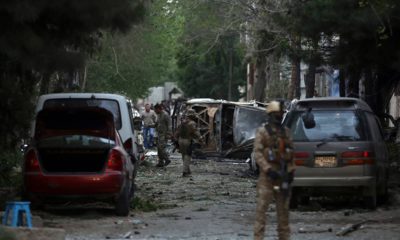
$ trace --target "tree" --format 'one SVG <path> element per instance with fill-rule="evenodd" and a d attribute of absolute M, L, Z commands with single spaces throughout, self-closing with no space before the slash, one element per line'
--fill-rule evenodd
<path fill-rule="evenodd" d="M 400 5 L 395 0 L 356 1 L 341 0 L 329 1 L 318 0 L 316 1 L 305 1 L 300 4 L 293 5 L 291 9 L 291 15 L 288 19 L 291 23 L 291 27 L 297 29 L 306 39 L 319 39 L 318 53 L 322 53 L 325 62 L 319 61 L 320 64 L 327 63 L 338 68 L 342 69 L 342 80 L 347 82 L 346 94 L 354 93 L 358 94 L 359 79 L 364 78 L 366 83 L 365 99 L 377 114 L 381 114 L 385 111 L 391 95 L 399 81 L 400 46 L 398 44 L 400 36 L 400 21 L 397 15 L 400 9 Z M 331 40 L 331 44 L 323 44 L 324 40 Z"/>
<path fill-rule="evenodd" d="M 238 100 L 240 96 L 239 91 L 239 86 L 245 85 L 245 67 L 242 60 L 244 56 L 244 46 L 240 41 L 240 36 L 238 32 L 234 30 L 238 23 L 229 18 L 226 12 L 231 13 L 234 11 L 229 2 L 219 1 L 184 1 L 179 6 L 178 11 L 184 18 L 184 27 L 180 40 L 179 51 L 177 56 L 179 85 L 188 97 L 208 97 L 221 99 Z"/>
<path fill-rule="evenodd" d="M 0 38 L 0 68 L 2 73 L 0 77 L 1 88 L 0 107 L 1 116 L 0 121 L 0 148 L 14 148 L 19 138 L 26 136 L 38 86 L 46 92 L 53 74 L 58 72 L 63 73 L 70 73 L 82 67 L 86 58 L 98 47 L 98 41 L 101 37 L 100 29 L 110 29 L 124 32 L 142 15 L 144 8 L 142 1 L 117 0 L 113 1 L 105 0 L 98 1 L 82 0 L 62 0 L 58 1 L 44 0 L 32 1 L 22 0 L 20 1 L 8 1 L 0 3 L 0 24 L 2 31 Z M 72 86 L 71 82 L 67 82 L 67 86 Z"/>
<path fill-rule="evenodd" d="M 177 48 L 176 43 L 182 27 L 182 20 L 179 16 L 175 17 L 171 9 L 174 9 L 174 2 L 164 0 L 151 2 L 146 8 L 147 10 L 143 22 L 134 26 L 127 34 L 118 34 L 104 33 L 104 37 L 102 41 L 102 47 L 88 63 L 88 70 L 87 91 L 105 91 L 120 92 L 134 99 L 145 96 L 149 87 L 155 86 L 166 81 L 176 81 L 175 75 L 176 63 L 175 59 Z"/>

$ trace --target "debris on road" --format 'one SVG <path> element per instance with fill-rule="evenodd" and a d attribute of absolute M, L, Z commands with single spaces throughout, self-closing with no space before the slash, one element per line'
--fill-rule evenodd
<path fill-rule="evenodd" d="M 349 233 L 355 231 L 361 227 L 364 224 L 370 221 L 368 220 L 364 220 L 357 223 L 351 224 L 349 224 L 341 228 L 336 234 L 336 236 L 344 236 Z"/>
<path fill-rule="evenodd" d="M 314 229 L 306 229 L 302 227 L 298 229 L 298 232 L 301 233 L 317 233 L 332 232 L 332 228 Z"/>

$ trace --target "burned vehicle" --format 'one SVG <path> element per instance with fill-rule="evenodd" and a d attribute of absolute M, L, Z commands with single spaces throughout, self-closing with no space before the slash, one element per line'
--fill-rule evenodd
<path fill-rule="evenodd" d="M 173 124 L 175 128 L 178 125 L 183 112 L 189 108 L 195 110 L 197 118 L 197 125 L 204 140 L 205 144 L 199 148 L 197 154 L 205 156 L 212 156 L 237 159 L 246 159 L 250 157 L 253 148 L 253 144 L 257 128 L 267 121 L 267 115 L 264 103 L 254 102 L 233 102 L 224 100 L 206 99 L 192 99 L 175 106 L 173 114 Z"/>

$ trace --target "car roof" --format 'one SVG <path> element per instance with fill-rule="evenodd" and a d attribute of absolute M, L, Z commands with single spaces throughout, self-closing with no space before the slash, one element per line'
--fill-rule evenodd
<path fill-rule="evenodd" d="M 339 97 L 320 97 L 316 98 L 312 98 L 302 99 L 296 102 L 294 110 L 305 110 L 311 107 L 313 110 L 317 109 L 344 109 L 353 110 L 357 109 L 372 112 L 372 111 L 368 104 L 362 100 L 357 98 Z"/>
<path fill-rule="evenodd" d="M 127 98 L 125 96 L 117 94 L 103 93 L 55 93 L 53 94 L 49 94 L 41 95 L 40 98 L 44 100 L 51 99 L 73 98 L 93 98 L 108 99 L 123 100 L 127 100 Z"/>

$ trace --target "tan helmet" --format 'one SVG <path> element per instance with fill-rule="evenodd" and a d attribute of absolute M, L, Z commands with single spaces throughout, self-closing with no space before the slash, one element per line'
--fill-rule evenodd
<path fill-rule="evenodd" d="M 281 112 L 281 107 L 279 102 L 277 101 L 272 101 L 267 105 L 266 109 L 267 113 L 277 112 Z"/>

